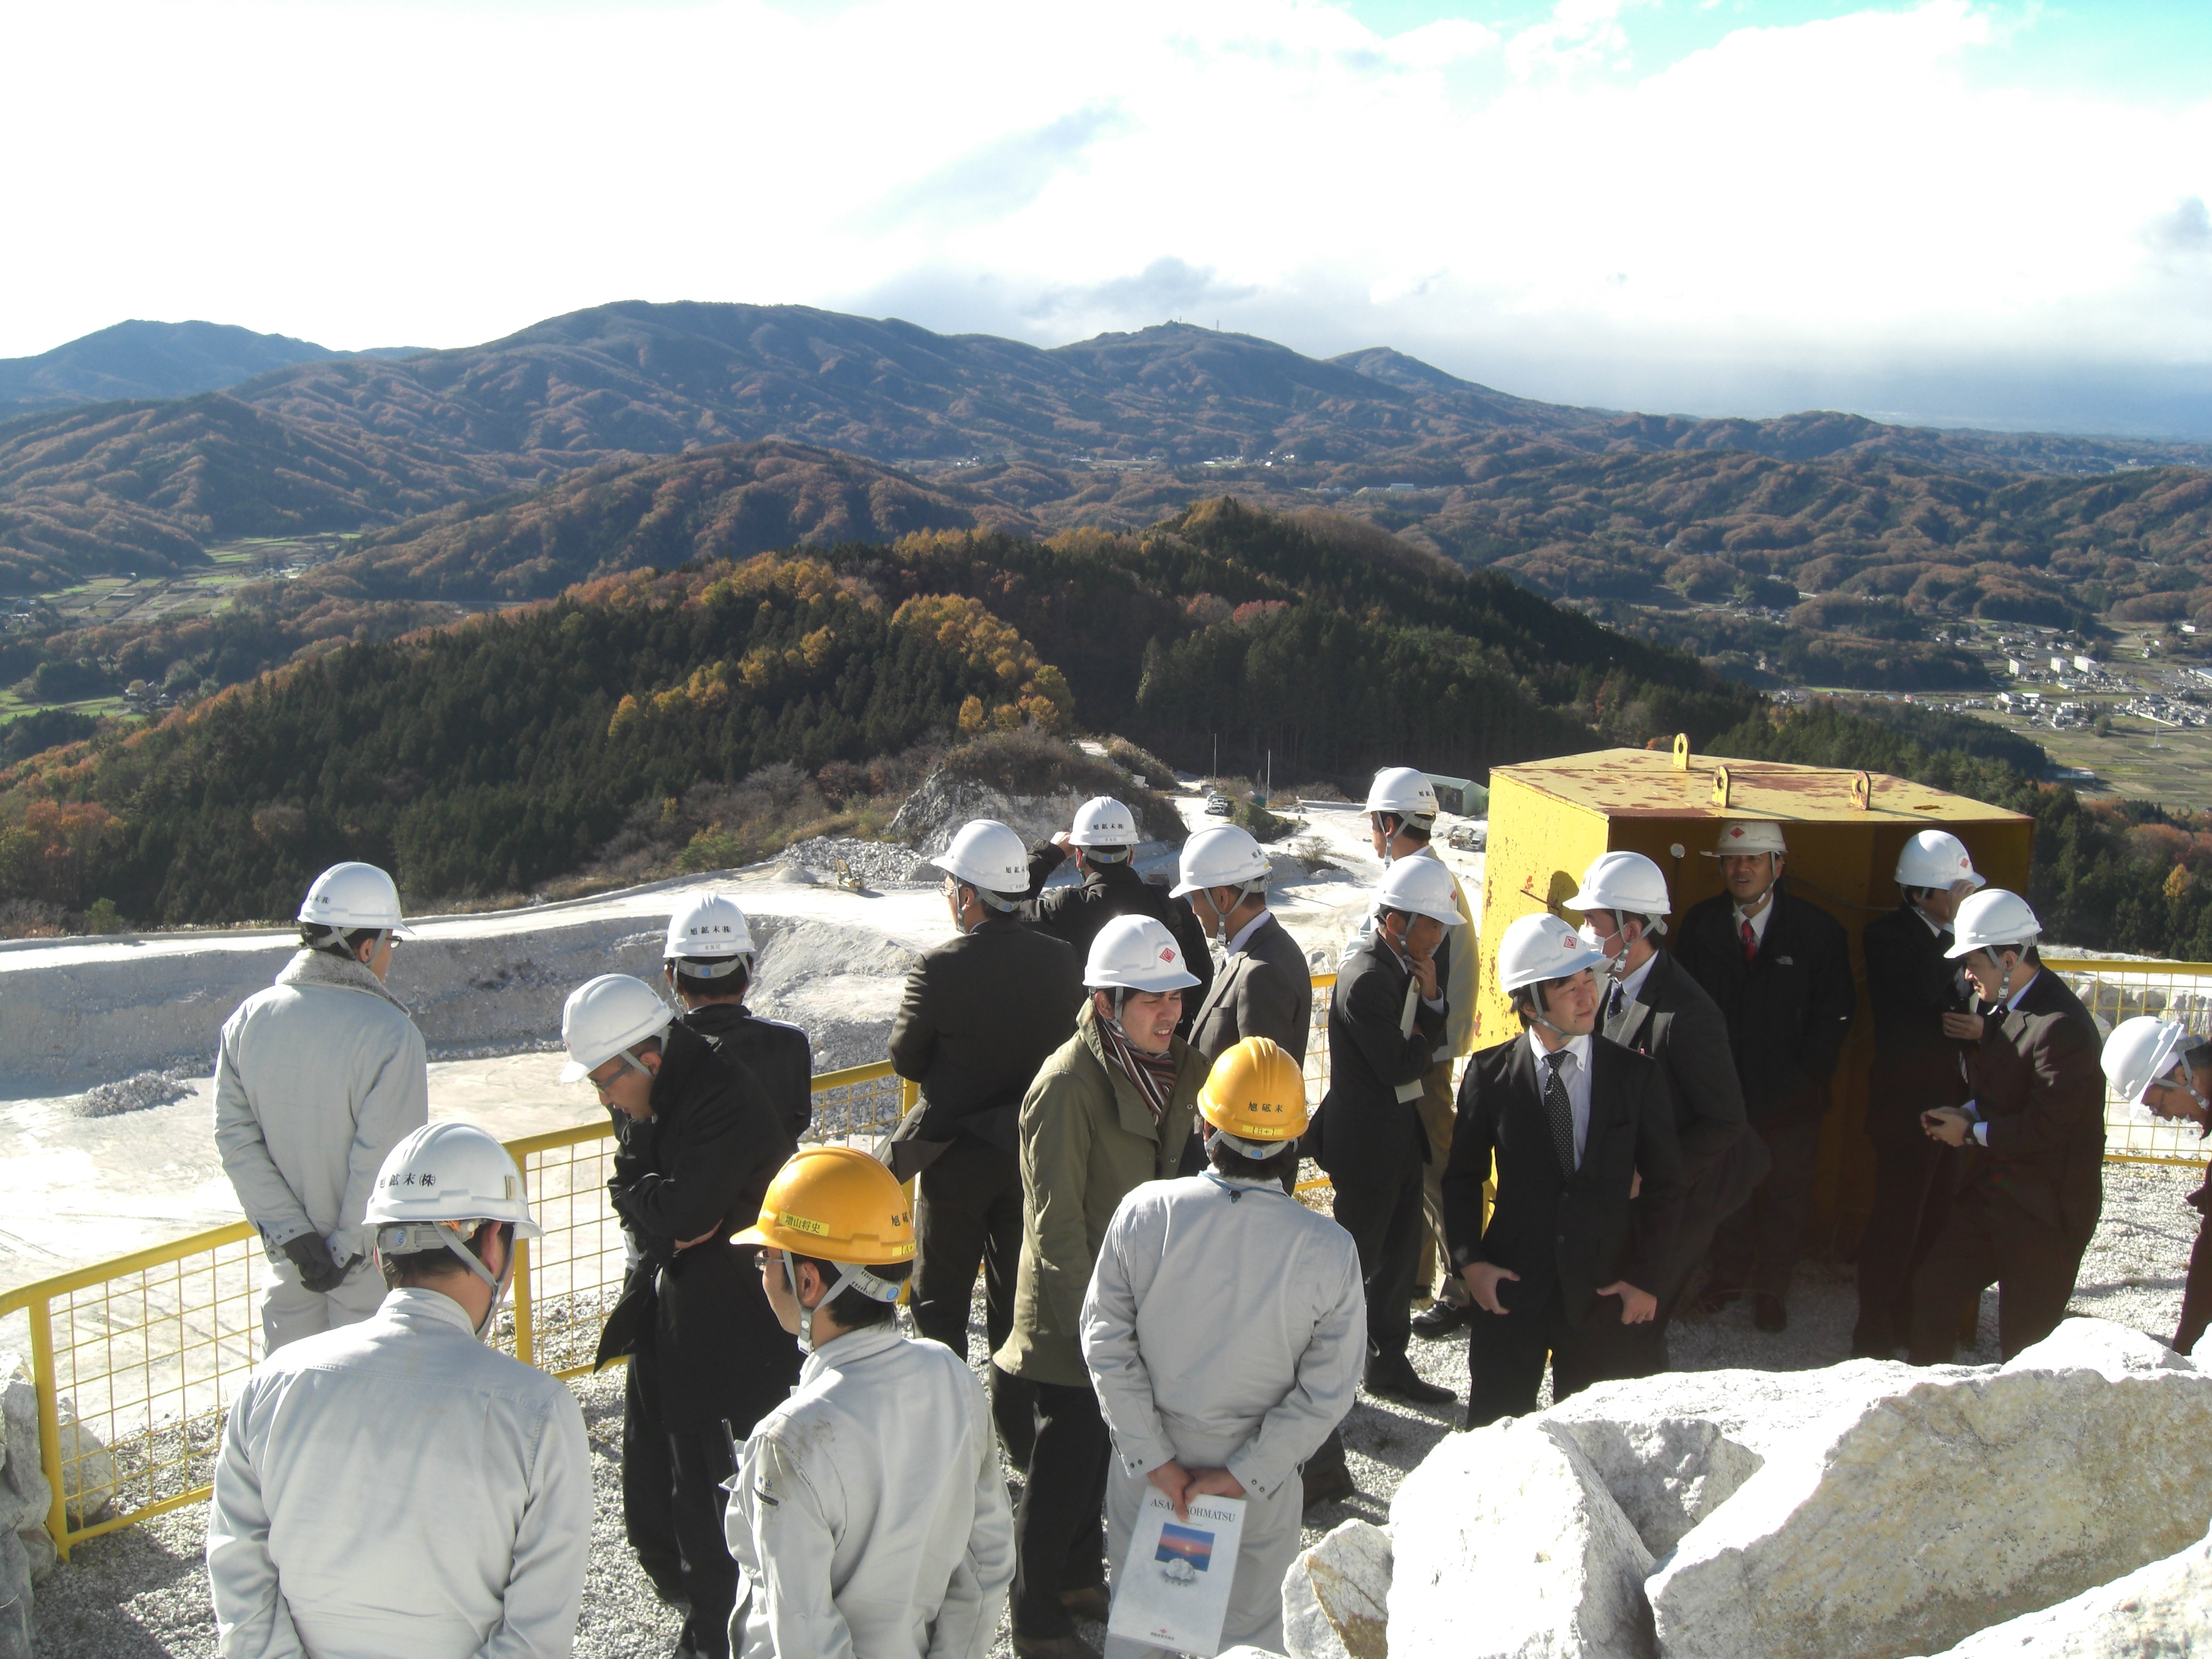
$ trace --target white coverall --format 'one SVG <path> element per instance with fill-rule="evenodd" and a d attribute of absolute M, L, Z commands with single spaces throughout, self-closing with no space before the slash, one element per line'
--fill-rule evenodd
<path fill-rule="evenodd" d="M 265 1355 L 299 1338 L 368 1317 L 382 1302 L 385 1290 L 362 1224 L 375 1176 L 393 1146 L 428 1121 L 424 1041 L 406 1012 L 365 965 L 328 952 L 301 950 L 269 988 L 246 1000 L 222 1026 L 215 1075 L 215 1139 L 245 1214 L 259 1231 L 272 1270 L 261 1302 Z M 307 1291 L 282 1246 L 311 1232 L 323 1238 L 337 1262 L 362 1258 L 344 1283 L 325 1295 Z"/>
<path fill-rule="evenodd" d="M 985 1392 L 961 1358 L 937 1341 L 907 1340 L 888 1324 L 842 1334 L 808 1354 L 792 1397 L 761 1419 L 744 1447 L 726 1517 L 726 1536 L 742 1577 L 731 1645 L 734 1659 L 978 1659 L 988 1654 L 1014 1572 L 1012 1522 Z"/>
<path fill-rule="evenodd" d="M 1285 1194 L 1275 1180 L 1235 1181 L 1211 1173 L 1138 1187 L 1122 1200 L 1106 1231 L 1084 1306 L 1083 1351 L 1115 1449 L 1108 1492 L 1109 1557 L 1118 1577 L 1152 1471 L 1173 1458 L 1188 1469 L 1224 1468 L 1243 1486 L 1248 1502 L 1222 1644 L 1284 1651 L 1279 1588 L 1299 1548 L 1303 1489 L 1297 1470 L 1352 1409 L 1366 1354 L 1365 1310 L 1357 1249 L 1346 1231 Z M 1116 1637 L 1108 1645 L 1113 1659 L 1159 1652 Z"/>
<path fill-rule="evenodd" d="M 232 1407 L 224 1432 L 209 1517 L 206 1557 L 224 1659 L 567 1659 L 572 1650 L 594 1519 L 590 1455 L 580 1407 L 565 1383 L 482 1345 L 461 1305 L 439 1291 L 417 1287 L 393 1291 L 373 1318 L 296 1342 L 258 1366 Z"/>

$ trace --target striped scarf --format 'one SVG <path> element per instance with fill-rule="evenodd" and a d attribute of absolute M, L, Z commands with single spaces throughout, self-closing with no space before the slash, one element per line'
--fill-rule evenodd
<path fill-rule="evenodd" d="M 1157 1126 L 1172 1096 L 1177 1067 L 1171 1048 L 1169 1052 L 1155 1054 L 1139 1048 L 1130 1042 L 1119 1020 L 1101 1018 L 1096 1022 L 1103 1048 L 1109 1065 L 1120 1070 L 1136 1087 Z"/>

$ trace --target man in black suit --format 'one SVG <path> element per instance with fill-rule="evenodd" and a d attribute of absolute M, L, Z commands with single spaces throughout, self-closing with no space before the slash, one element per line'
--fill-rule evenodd
<path fill-rule="evenodd" d="M 1902 849 L 1894 874 L 1904 895 L 1898 908 L 1867 924 L 1861 939 L 1875 1037 L 1864 1127 L 1875 1149 L 1875 1181 L 1872 1205 L 1857 1262 L 1858 1312 L 1850 1347 L 1853 1356 L 1889 1359 L 1912 1328 L 1911 1279 L 1947 1220 L 1962 1155 L 1927 1134 L 1920 1121 L 1923 1112 L 1961 1104 L 1972 1095 L 1970 1066 L 1984 1027 L 1962 970 L 1945 955 L 1953 942 L 1952 920 L 1959 902 L 1983 884 L 1960 841 L 1944 831 L 1927 830 L 1915 835 Z"/>
<path fill-rule="evenodd" d="M 689 1603 L 680 1650 L 716 1659 L 726 1654 L 738 1574 L 723 1541 L 725 1481 L 735 1472 L 727 1437 L 746 1437 L 757 1419 L 787 1398 L 799 1375 L 799 1356 L 763 1291 L 754 1250 L 731 1239 L 756 1218 L 769 1182 L 796 1146 L 755 1079 L 672 1016 L 648 985 L 628 975 L 604 975 L 579 988 L 564 1006 L 565 1080 L 588 1079 L 612 1115 L 618 1145 L 608 1187 L 611 1204 L 638 1257 L 602 1330 L 595 1365 L 628 1355 L 623 1469 L 626 1530 L 642 1565 L 665 1600 Z"/>
<path fill-rule="evenodd" d="M 811 1042 L 799 1026 L 755 1016 L 744 1004 L 757 958 L 749 925 L 736 902 L 720 895 L 704 895 L 687 902 L 671 917 L 664 945 L 664 976 L 678 1001 L 682 1022 L 708 1041 L 717 1053 L 743 1067 L 766 1093 L 769 1103 L 794 1139 L 805 1134 L 812 1115 Z"/>
<path fill-rule="evenodd" d="M 1913 1277 L 1910 1360 L 1918 1364 L 1947 1363 L 1954 1351 L 1959 1307 L 1994 1282 L 2000 1286 L 1999 1346 L 2007 1361 L 2049 1334 L 2064 1316 L 2081 1259 L 2100 1214 L 2105 1092 L 2099 1033 L 2090 1015 L 2063 980 L 2042 969 L 2034 947 L 2040 925 L 2026 902 L 2004 890 L 1987 889 L 1963 901 L 1955 914 L 1950 957 L 1960 961 L 1984 1004 L 1984 1029 L 1977 1055 L 1974 1098 L 1960 1107 L 1938 1107 L 1922 1116 L 1927 1133 L 1947 1146 L 1967 1149 L 1964 1182 L 1942 1233 Z"/>
<path fill-rule="evenodd" d="M 1072 830 L 1060 832 L 1030 851 L 1025 888 L 1016 912 L 1025 922 L 1070 945 L 1079 968 L 1087 961 L 1091 945 L 1106 923 L 1122 915 L 1149 915 L 1170 929 L 1189 970 L 1200 982 L 1184 1000 L 1185 1014 L 1176 1030 L 1188 1041 L 1193 1014 L 1210 986 L 1213 968 L 1204 927 L 1190 904 L 1159 890 L 1137 874 L 1132 861 L 1139 834 L 1133 812 L 1123 803 L 1106 796 L 1086 801 L 1076 812 Z M 1072 856 L 1082 879 L 1077 884 L 1047 890 L 1047 882 Z"/>
<path fill-rule="evenodd" d="M 2182 1023 L 2145 1014 L 2121 1022 L 2106 1039 L 2100 1060 L 2112 1095 L 2126 1105 L 2140 1105 L 2158 1117 L 2194 1126 L 2201 1140 L 2212 1133 L 2212 1043 L 2193 1042 Z M 2189 1261 L 2177 1328 L 2170 1344 L 2179 1353 L 2190 1354 L 2212 1321 L 2212 1166 L 2208 1166 L 2206 1184 L 2183 1200 L 2203 1217 Z"/>
<path fill-rule="evenodd" d="M 1658 1299 L 1650 1289 L 1671 1250 L 1682 1196 L 1681 1164 L 1665 1078 L 1657 1062 L 1594 1034 L 1600 994 L 1592 971 L 1605 957 L 1559 917 L 1541 913 L 1514 922 L 1498 948 L 1498 986 L 1511 996 L 1525 1034 L 1474 1054 L 1461 1083 L 1449 1164 L 1443 1183 L 1452 1262 L 1471 1290 L 1468 1427 L 1535 1410 L 1548 1352 L 1555 1402 L 1599 1380 L 1626 1374 L 1620 1332 L 1653 1319 Z M 1495 1158 L 1496 1197 L 1486 1225 L 1481 1192 Z"/>
<path fill-rule="evenodd" d="M 1707 994 L 1656 944 L 1672 906 L 1662 871 L 1644 854 L 1620 851 L 1601 854 L 1583 875 L 1582 888 L 1565 906 L 1584 915 L 1583 937 L 1607 955 L 1608 972 L 1600 976 L 1600 1033 L 1608 1040 L 1656 1060 L 1668 1084 L 1685 1186 L 1673 1249 L 1655 1273 L 1657 1312 L 1650 1322 L 1623 1328 L 1619 1337 L 1632 1375 L 1652 1375 L 1668 1369 L 1667 1328 L 1691 1278 L 1705 1256 L 1717 1226 L 1745 1203 L 1770 1166 L 1765 1144 L 1749 1132 L 1724 1018 Z"/>
<path fill-rule="evenodd" d="M 1707 1315 L 1752 1291 L 1758 1328 L 1779 1333 L 1787 1324 L 1786 1296 L 1805 1235 L 1823 1116 L 1831 1103 L 1831 1080 L 1856 1012 L 1856 998 L 1845 930 L 1828 912 L 1787 890 L 1782 880 L 1786 850 L 1780 826 L 1771 821 L 1730 820 L 1722 825 L 1716 852 L 1728 890 L 1694 907 L 1682 920 L 1676 957 L 1724 1013 L 1749 1125 L 1769 1151 L 1771 1170 L 1748 1201 L 1720 1224 L 1713 1239 L 1709 1283 L 1689 1309 Z"/>
<path fill-rule="evenodd" d="M 1267 906 L 1267 857 L 1257 841 L 1240 827 L 1223 824 L 1192 834 L 1179 856 L 1180 881 L 1172 896 L 1186 897 L 1202 924 L 1218 936 L 1226 954 L 1208 989 L 1193 996 L 1196 1009 L 1188 1041 L 1210 1063 L 1244 1038 L 1269 1037 L 1303 1065 L 1310 1030 L 1313 981 L 1304 952 Z"/>
<path fill-rule="evenodd" d="M 1392 865 L 1376 891 L 1372 933 L 1340 970 L 1328 1018 L 1331 1079 L 1310 1138 L 1314 1154 L 1334 1185 L 1334 1215 L 1357 1244 L 1366 1298 L 1370 1346 L 1365 1380 L 1369 1392 L 1422 1404 L 1444 1404 L 1453 1395 L 1419 1378 L 1407 1358 L 1411 1297 L 1423 1228 L 1422 1174 L 1430 1144 L 1416 1108 L 1448 1015 L 1433 954 L 1447 927 L 1460 920 L 1449 872 L 1437 860 L 1411 858 Z"/>
<path fill-rule="evenodd" d="M 1018 1121 L 1021 1103 L 1042 1062 L 1073 1035 L 1084 994 L 1079 962 L 1066 944 L 1024 926 L 1016 914 L 1027 862 L 1019 838 L 1009 826 L 984 819 L 966 824 L 935 864 L 945 872 L 945 894 L 960 936 L 925 953 L 908 975 L 889 1041 L 889 1056 L 897 1075 L 919 1082 L 921 1099 L 899 1124 L 888 1151 L 895 1174 L 917 1181 L 913 1311 L 919 1333 L 965 1356 L 972 1292 L 980 1263 L 985 1273 L 988 1352 L 996 1352 L 1010 1335 L 1023 1229 Z M 1025 1467 L 1033 1440 L 1032 1389 L 994 1364 L 991 1372 L 994 1412 L 1002 1442 L 1018 1465 Z"/>

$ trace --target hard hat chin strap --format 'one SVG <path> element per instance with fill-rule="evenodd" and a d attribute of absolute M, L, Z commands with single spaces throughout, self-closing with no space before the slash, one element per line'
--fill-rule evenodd
<path fill-rule="evenodd" d="M 1209 1152 L 1218 1145 L 1224 1145 L 1248 1159 L 1263 1161 L 1275 1156 L 1285 1146 L 1293 1144 L 1288 1140 L 1257 1140 L 1235 1135 L 1216 1127 L 1209 1125 L 1201 1142 Z"/>
<path fill-rule="evenodd" d="M 380 1256 L 413 1254 L 440 1245 L 452 1253 L 493 1291 L 492 1299 L 482 1320 L 475 1326 L 475 1334 L 481 1340 L 498 1315 L 510 1287 L 515 1265 L 515 1249 L 520 1240 L 510 1239 L 502 1272 L 495 1276 L 450 1224 L 420 1222 L 380 1226 L 376 1236 L 376 1247 Z M 478 1225 L 501 1224 L 487 1218 Z"/>
<path fill-rule="evenodd" d="M 799 1306 L 799 1329 L 797 1339 L 802 1352 L 811 1354 L 815 1348 L 812 1333 L 814 1316 L 849 1286 L 872 1299 L 886 1304 L 896 1303 L 901 1288 L 896 1282 L 882 1279 L 860 1264 L 832 1264 L 840 1267 L 839 1276 L 823 1293 L 814 1308 L 806 1308 L 799 1286 L 792 1252 L 787 1249 L 780 1252 L 786 1279 L 794 1303 Z"/>

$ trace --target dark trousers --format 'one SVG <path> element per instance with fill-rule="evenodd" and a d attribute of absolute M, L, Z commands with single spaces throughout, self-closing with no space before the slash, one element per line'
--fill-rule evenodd
<path fill-rule="evenodd" d="M 1980 1188 L 1971 1188 L 1955 1201 L 1942 1231 L 1913 1278 L 1909 1360 L 1917 1365 L 1948 1363 L 1954 1352 L 1960 1304 L 1995 1283 L 2000 1289 L 1999 1334 L 2002 1356 L 2006 1361 L 2051 1334 L 2064 1316 L 2087 1241 L 2071 1243 L 2058 1230 L 2033 1218 L 2013 1201 Z"/>
<path fill-rule="evenodd" d="M 1493 1315 L 1477 1305 L 1470 1307 L 1468 1428 L 1482 1427 L 1506 1416 L 1526 1416 L 1536 1409 L 1547 1355 L 1551 1363 L 1554 1404 L 1602 1379 L 1627 1374 L 1620 1369 L 1625 1351 L 1616 1337 L 1600 1322 L 1585 1333 L 1570 1328 L 1556 1291 L 1527 1309 L 1511 1306 L 1509 1283 L 1506 1315 Z M 1616 1298 L 1601 1298 L 1592 1321 L 1617 1320 L 1620 1304 Z"/>
<path fill-rule="evenodd" d="M 1857 1261 L 1858 1312 L 1851 1344 L 1854 1354 L 1887 1358 L 1912 1329 L 1912 1279 L 1948 1220 L 1960 1162 L 1954 1150 L 1916 1130 L 1910 1139 L 1877 1140 L 1875 1180 L 1872 1206 Z"/>
<path fill-rule="evenodd" d="M 994 1354 L 1010 1334 L 1023 1224 L 1023 1192 L 1018 1158 L 971 1135 L 961 1135 L 917 1177 L 915 1213 L 917 1250 L 913 1279 L 912 1310 L 917 1331 L 967 1358 L 969 1312 L 979 1266 L 985 1275 L 987 1351 Z M 992 1406 L 1001 1443 L 1018 1468 L 1029 1462 L 1033 1436 L 1030 1385 L 992 1364 L 990 1374 Z"/>
<path fill-rule="evenodd" d="M 2212 1218 L 2202 1224 L 2191 1252 L 2186 1276 L 2182 1308 L 2172 1346 L 2181 1353 L 2191 1354 L 2209 1323 L 2212 1323 Z"/>
<path fill-rule="evenodd" d="M 1680 1219 L 1668 1268 L 1660 1285 L 1650 1289 L 1658 1304 L 1654 1320 L 1633 1326 L 1623 1326 L 1608 1334 L 1608 1346 L 1613 1357 L 1607 1377 L 1638 1377 L 1659 1375 L 1671 1369 L 1666 1334 L 1698 1267 L 1705 1259 L 1718 1230 L 1729 1218 L 1718 1212 L 1711 1203 L 1698 1204 L 1699 1193 L 1693 1188 Z"/>
<path fill-rule="evenodd" d="M 1103 1586 L 1105 1575 L 1103 1511 L 1110 1455 L 1109 1436 L 1092 1388 L 1040 1382 L 1032 1384 L 1036 1424 L 1034 1448 L 1015 1517 L 1016 1565 L 1012 1607 L 1013 1626 L 1022 1636 L 1037 1638 L 1073 1633 L 1074 1623 L 1060 1599 L 1063 1591 Z"/>
<path fill-rule="evenodd" d="M 1801 1111 L 1751 1114 L 1747 1123 L 1765 1145 L 1772 1162 L 1769 1174 L 1743 1207 L 1717 1225 L 1711 1250 L 1711 1286 L 1717 1290 L 1750 1291 L 1779 1298 L 1786 1297 L 1803 1244 L 1808 1221 L 1810 1193 L 1818 1156 L 1822 1121 L 1820 1115 Z"/>
<path fill-rule="evenodd" d="M 1413 1164 L 1395 1182 L 1338 1182 L 1334 1193 L 1334 1217 L 1355 1242 L 1364 1288 L 1369 1332 L 1369 1364 L 1404 1365 L 1411 1334 L 1409 1306 L 1425 1226 L 1421 1164 Z"/>
<path fill-rule="evenodd" d="M 726 1659 L 738 1575 L 723 1530 L 726 1495 L 721 1486 L 735 1471 L 721 1428 L 702 1432 L 670 1431 L 660 1419 L 654 1395 L 652 1360 L 633 1358 L 625 1382 L 623 1494 L 626 1536 L 663 1599 L 690 1603 L 681 1637 L 685 1648 L 709 1659 Z"/>

